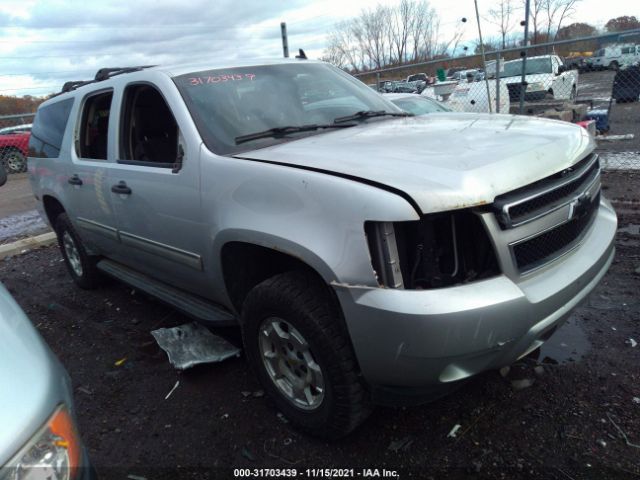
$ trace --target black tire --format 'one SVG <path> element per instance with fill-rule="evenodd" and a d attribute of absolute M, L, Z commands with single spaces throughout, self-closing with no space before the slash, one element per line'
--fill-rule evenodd
<path fill-rule="evenodd" d="M 27 159 L 23 153 L 19 149 L 11 147 L 13 148 L 6 149 L 2 154 L 2 159 L 1 157 L 2 164 L 8 174 L 22 173 L 27 171 Z"/>
<path fill-rule="evenodd" d="M 100 285 L 102 277 L 96 266 L 99 257 L 89 255 L 86 250 L 79 236 L 70 221 L 67 213 L 62 213 L 55 219 L 55 229 L 60 249 L 69 273 L 74 281 L 80 288 L 87 289 L 94 289 Z M 65 242 L 71 241 L 77 252 L 76 259 L 77 265 L 74 267 L 73 263 L 65 246 Z"/>
<path fill-rule="evenodd" d="M 612 61 L 609 65 L 609 69 L 613 70 L 614 71 L 618 71 L 619 69 L 619 65 L 617 61 Z"/>
<path fill-rule="evenodd" d="M 366 419 L 372 409 L 368 398 L 368 394 L 360 377 L 356 359 L 343 321 L 336 303 L 321 280 L 310 273 L 297 271 L 280 274 L 262 282 L 251 290 L 243 303 L 241 319 L 244 345 L 247 359 L 265 390 L 273 400 L 277 407 L 294 426 L 315 436 L 332 439 L 341 437 L 351 432 Z M 304 337 L 314 361 L 321 370 L 324 381 L 321 402 L 312 410 L 301 408 L 280 389 L 268 371 L 263 359 L 259 337 L 262 327 L 274 318 L 285 321 L 279 325 L 288 324 Z"/>

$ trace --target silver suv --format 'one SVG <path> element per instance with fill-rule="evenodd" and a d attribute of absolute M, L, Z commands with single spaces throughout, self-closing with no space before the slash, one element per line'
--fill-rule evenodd
<path fill-rule="evenodd" d="M 29 174 L 43 217 L 54 227 L 71 276 L 82 289 L 97 286 L 101 272 L 117 277 L 212 325 L 240 324 L 246 356 L 267 392 L 292 423 L 318 436 L 337 437 L 354 429 L 377 403 L 419 403 L 446 392 L 473 374 L 507 365 L 540 346 L 600 281 L 613 259 L 616 215 L 600 191 L 600 169 L 593 139 L 583 129 L 566 123 L 508 115 L 438 113 L 414 118 L 354 78 L 328 64 L 302 59 L 227 65 L 198 65 L 100 70 L 93 81 L 66 83 L 64 92 L 40 105 L 30 140 Z"/>

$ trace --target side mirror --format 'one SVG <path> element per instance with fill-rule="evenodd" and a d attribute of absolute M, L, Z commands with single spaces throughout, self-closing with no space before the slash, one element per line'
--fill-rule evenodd
<path fill-rule="evenodd" d="M 562 74 L 563 72 L 567 71 L 567 67 L 564 65 L 559 65 L 558 70 L 558 74 Z"/>
<path fill-rule="evenodd" d="M 0 162 L 0 186 L 4 185 L 6 183 L 7 179 L 7 174 L 5 169 L 3 165 Z"/>

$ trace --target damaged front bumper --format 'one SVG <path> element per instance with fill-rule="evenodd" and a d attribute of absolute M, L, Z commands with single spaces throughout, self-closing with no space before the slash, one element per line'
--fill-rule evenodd
<path fill-rule="evenodd" d="M 503 275 L 469 284 L 432 290 L 414 290 L 371 288 L 334 284 L 345 318 L 362 374 L 374 390 L 423 397 L 426 401 L 459 381 L 483 371 L 508 365 L 540 346 L 598 284 L 611 264 L 614 254 L 613 242 L 617 226 L 615 213 L 609 203 L 603 200 L 594 221 L 580 246 L 545 269 L 515 281 Z"/>

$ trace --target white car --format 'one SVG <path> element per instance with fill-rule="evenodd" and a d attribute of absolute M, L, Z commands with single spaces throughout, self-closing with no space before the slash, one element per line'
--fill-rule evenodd
<path fill-rule="evenodd" d="M 606 69 L 617 70 L 621 67 L 632 65 L 640 61 L 640 45 L 630 44 L 613 44 L 600 49 L 595 52 L 589 62 L 594 69 Z"/>
<path fill-rule="evenodd" d="M 403 110 L 418 116 L 434 113 L 451 111 L 446 105 L 434 99 L 425 96 L 408 93 L 388 93 L 382 95 Z"/>
<path fill-rule="evenodd" d="M 451 91 L 443 95 L 438 92 L 437 83 L 432 87 L 427 87 L 420 95 L 439 101 L 450 110 L 460 112 L 509 113 L 510 105 L 510 95 L 506 83 L 501 80 L 497 88 L 495 79 L 492 79 L 475 82 L 462 82 L 455 85 L 448 85 Z M 499 98 L 497 98 L 496 92 L 499 87 Z"/>
<path fill-rule="evenodd" d="M 561 58 L 557 54 L 532 57 L 526 59 L 526 70 L 525 81 L 526 85 L 525 100 L 530 101 L 541 100 L 548 97 L 564 100 L 572 100 L 576 97 L 578 85 L 578 70 L 567 71 Z M 500 77 L 507 85 L 511 102 L 518 102 L 520 97 L 522 66 L 522 59 L 509 61 L 504 63 L 504 68 L 500 73 Z"/>

